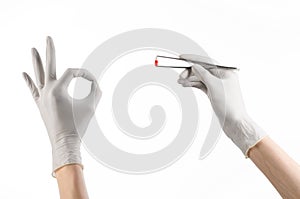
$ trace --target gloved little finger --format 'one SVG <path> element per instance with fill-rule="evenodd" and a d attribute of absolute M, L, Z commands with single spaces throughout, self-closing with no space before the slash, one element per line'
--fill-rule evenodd
<path fill-rule="evenodd" d="M 207 88 L 204 84 L 204 83 L 200 81 L 196 82 L 194 82 L 186 81 L 181 84 L 183 87 L 193 87 L 197 88 L 201 90 L 205 93 L 207 94 Z"/>
<path fill-rule="evenodd" d="M 181 84 L 183 85 L 181 86 L 186 87 L 193 87 L 198 85 L 200 83 L 198 82 L 191 82 L 187 81 Z"/>
<path fill-rule="evenodd" d="M 38 90 L 36 86 L 31 78 L 27 73 L 23 72 L 22 74 L 25 81 L 30 90 L 32 95 L 35 101 L 36 100 L 39 98 L 39 94 Z"/>

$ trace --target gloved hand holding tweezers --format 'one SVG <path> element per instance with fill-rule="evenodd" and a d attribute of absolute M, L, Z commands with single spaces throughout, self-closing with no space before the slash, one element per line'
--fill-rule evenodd
<path fill-rule="evenodd" d="M 237 74 L 233 67 L 226 67 L 215 64 L 210 60 L 205 60 L 202 56 L 196 55 L 181 55 L 180 58 L 194 64 L 189 68 L 182 72 L 179 78 L 178 83 L 185 87 L 195 87 L 200 89 L 207 94 L 208 97 L 225 133 L 241 150 L 247 158 L 249 149 L 256 145 L 259 141 L 265 137 L 266 133 L 249 117 L 244 104 Z"/>

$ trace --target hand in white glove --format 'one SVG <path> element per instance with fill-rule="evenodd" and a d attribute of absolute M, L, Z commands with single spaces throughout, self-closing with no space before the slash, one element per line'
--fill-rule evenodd
<path fill-rule="evenodd" d="M 101 96 L 101 92 L 98 86 L 97 81 L 87 70 L 79 69 L 67 69 L 60 79 L 56 80 L 56 70 L 55 51 L 53 42 L 51 38 L 47 36 L 46 70 L 45 74 L 41 59 L 36 49 L 32 49 L 33 64 L 36 78 L 37 86 L 34 83 L 28 74 L 24 72 L 23 76 L 27 84 L 38 107 L 48 132 L 48 133 L 52 147 L 53 165 L 53 171 L 52 175 L 55 176 L 55 171 L 67 164 L 80 164 L 82 167 L 80 151 L 80 138 L 77 131 L 83 132 L 85 131 L 93 114 Z M 90 94 L 86 98 L 79 100 L 71 98 L 68 94 L 68 87 L 71 80 L 77 77 L 81 77 L 92 82 Z M 73 114 L 73 108 L 80 111 L 80 118 L 76 118 L 76 123 Z"/>
<path fill-rule="evenodd" d="M 218 118 L 225 133 L 241 150 L 247 158 L 249 149 L 256 145 L 266 134 L 248 115 L 244 104 L 236 72 L 230 69 L 223 69 L 204 64 L 196 64 L 202 61 L 206 62 L 209 60 L 203 60 L 203 57 L 198 55 L 191 55 L 188 54 L 182 55 L 180 57 L 194 64 L 191 69 L 186 69 L 179 77 L 178 83 L 185 87 L 195 87 L 200 89 L 206 93 Z M 211 60 L 211 64 L 217 64 Z"/>

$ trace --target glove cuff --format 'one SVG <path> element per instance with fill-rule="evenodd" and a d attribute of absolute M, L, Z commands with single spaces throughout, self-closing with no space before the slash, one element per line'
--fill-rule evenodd
<path fill-rule="evenodd" d="M 231 131 L 233 136 L 230 137 L 233 142 L 238 146 L 245 156 L 247 159 L 249 150 L 253 147 L 265 137 L 267 136 L 266 132 L 259 126 L 253 121 L 249 118 L 245 119 L 243 119 L 238 122 L 234 125 L 232 125 L 236 127 Z"/>
<path fill-rule="evenodd" d="M 66 136 L 57 137 L 55 143 L 52 144 L 53 169 L 52 176 L 55 177 L 55 171 L 62 167 L 66 165 L 73 164 L 78 164 L 82 166 L 81 156 L 80 149 L 80 139 L 77 133 L 78 132 L 70 132 L 66 133 L 65 132 L 57 134 L 60 135 L 68 135 Z"/>

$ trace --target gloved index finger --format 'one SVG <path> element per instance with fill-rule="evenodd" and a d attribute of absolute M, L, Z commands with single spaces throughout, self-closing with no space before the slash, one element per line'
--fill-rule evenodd
<path fill-rule="evenodd" d="M 96 81 L 95 77 L 88 71 L 84 69 L 68 68 L 64 73 L 60 79 L 60 82 L 67 87 L 73 78 L 80 77 L 81 77 L 87 80 L 92 81 Z"/>
<path fill-rule="evenodd" d="M 219 68 L 221 69 L 225 69 L 240 70 L 236 67 L 233 67 L 229 66 L 219 65 L 217 61 L 207 56 L 204 56 L 192 54 L 183 54 L 179 56 L 181 57 L 179 58 L 186 60 L 187 62 L 191 62 L 195 64 L 201 65 L 205 68 L 210 70 L 211 69 Z"/>
<path fill-rule="evenodd" d="M 61 86 L 65 88 L 63 89 L 67 89 L 70 83 L 73 78 L 81 77 L 87 80 L 92 82 L 91 88 L 91 92 L 90 93 L 86 98 L 82 99 L 88 102 L 92 103 L 96 106 L 101 96 L 101 91 L 99 87 L 96 79 L 88 70 L 84 69 L 68 68 L 62 76 L 59 81 L 60 81 L 62 85 Z"/>
<path fill-rule="evenodd" d="M 197 55 L 193 54 L 184 54 L 180 55 L 180 57 L 181 58 L 187 61 L 194 63 L 204 63 L 208 64 L 217 65 L 217 62 L 211 58 L 206 56 Z"/>

